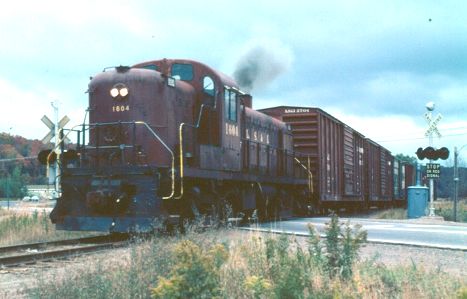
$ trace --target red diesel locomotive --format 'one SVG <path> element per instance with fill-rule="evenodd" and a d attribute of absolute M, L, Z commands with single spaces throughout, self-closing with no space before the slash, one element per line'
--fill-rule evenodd
<path fill-rule="evenodd" d="M 107 69 L 93 78 L 89 85 L 89 122 L 80 128 L 76 150 L 65 151 L 61 156 L 61 195 L 50 217 L 60 230 L 98 230 L 120 232 L 151 230 L 155 220 L 162 221 L 181 220 L 203 214 L 215 217 L 248 217 L 256 210 L 258 217 L 264 219 L 291 215 L 293 211 L 306 211 L 309 204 L 309 173 L 303 163 L 306 159 L 294 152 L 290 128 L 284 123 L 252 109 L 251 96 L 244 94 L 233 80 L 223 74 L 195 61 L 162 59 L 138 64 L 134 66 Z"/>

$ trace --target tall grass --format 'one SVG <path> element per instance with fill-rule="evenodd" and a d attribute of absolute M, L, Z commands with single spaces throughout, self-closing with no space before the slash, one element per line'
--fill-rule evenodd
<path fill-rule="evenodd" d="M 37 210 L 32 213 L 33 214 L 12 212 L 13 211 L 0 210 L 0 246 L 4 246 L 24 243 L 46 241 L 66 238 L 70 238 L 91 235 L 90 233 L 57 231 L 51 222 L 46 211 L 38 212 Z"/>
<path fill-rule="evenodd" d="M 365 232 L 336 221 L 328 223 L 328 233 L 337 235 L 331 240 L 321 240 L 313 227 L 309 227 L 311 237 L 300 239 L 290 236 L 227 231 L 223 230 L 202 232 L 193 228 L 183 235 L 159 236 L 132 246 L 127 256 L 112 261 L 101 259 L 85 271 L 79 270 L 64 277 L 39 281 L 37 287 L 31 290 L 28 295 L 34 298 L 309 298 L 455 298 L 467 295 L 466 278 L 451 277 L 440 271 L 429 272 L 414 264 L 410 266 L 387 267 L 372 260 L 359 262 L 358 251 L 365 241 Z"/>
<path fill-rule="evenodd" d="M 394 208 L 396 209 L 391 209 L 380 211 L 372 215 L 371 214 L 371 218 L 378 219 L 407 219 L 407 211 L 406 209 L 398 208 Z"/>
<path fill-rule="evenodd" d="M 436 216 L 441 216 L 447 221 L 454 221 L 454 212 L 453 214 L 454 206 L 453 201 L 444 201 L 440 200 L 434 202 L 435 212 Z M 407 219 L 407 209 L 396 208 L 398 209 L 391 209 L 380 211 L 372 215 L 371 214 L 371 218 L 378 219 Z M 457 207 L 457 222 L 467 222 L 467 199 L 463 199 L 458 202 Z"/>
<path fill-rule="evenodd" d="M 454 209 L 454 205 L 453 201 L 436 201 L 434 202 L 435 210 L 435 214 L 441 216 L 447 221 L 454 221 L 454 215 L 453 211 Z M 467 199 L 463 199 L 458 202 L 457 207 L 457 221 L 460 222 L 467 222 Z"/>

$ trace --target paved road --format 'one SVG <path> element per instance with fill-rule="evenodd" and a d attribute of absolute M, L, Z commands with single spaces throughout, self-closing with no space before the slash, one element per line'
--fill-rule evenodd
<path fill-rule="evenodd" d="M 5 208 L 9 207 L 8 206 L 8 202 L 7 200 L 3 201 L 4 200 L 0 201 L 0 207 Z M 22 201 L 12 200 L 10 200 L 10 204 L 9 202 L 10 207 L 14 207 L 15 206 L 20 202 Z"/>
<path fill-rule="evenodd" d="M 378 220 L 355 218 L 339 218 L 343 223 L 349 220 L 351 225 L 357 224 L 361 224 L 363 229 L 368 231 L 368 241 L 401 244 L 407 244 L 432 247 L 457 249 L 467 251 L 467 225 L 447 223 L 442 222 L 436 223 L 422 223 L 412 220 L 402 220 L 398 221 L 390 220 Z M 320 233 L 324 233 L 325 222 L 329 222 L 330 217 L 320 217 L 318 218 L 299 218 L 290 220 L 271 223 L 263 223 L 258 225 L 259 229 L 291 233 L 298 235 L 308 235 L 307 223 L 312 223 Z"/>

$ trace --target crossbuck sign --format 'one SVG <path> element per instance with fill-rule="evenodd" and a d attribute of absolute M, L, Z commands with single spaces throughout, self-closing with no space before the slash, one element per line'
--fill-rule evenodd
<path fill-rule="evenodd" d="M 432 136 L 434 133 L 439 139 L 441 136 L 441 135 L 437 127 L 437 125 L 442 118 L 441 114 L 439 114 L 434 118 L 433 118 L 431 113 L 425 113 L 425 117 L 427 121 L 429 126 L 426 132 L 425 131 L 425 136 L 428 137 Z"/>
<path fill-rule="evenodd" d="M 41 120 L 50 130 L 48 134 L 41 141 L 45 144 L 49 143 L 55 135 L 55 125 L 45 114 L 41 119 Z M 71 120 L 65 115 L 58 123 L 58 131 L 64 128 L 64 126 Z M 64 142 L 68 143 L 71 141 L 67 138 L 65 138 Z M 58 143 L 58 138 L 56 138 L 56 143 Z"/>

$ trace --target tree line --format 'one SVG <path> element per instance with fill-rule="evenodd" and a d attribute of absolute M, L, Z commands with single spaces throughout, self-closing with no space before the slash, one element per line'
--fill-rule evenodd
<path fill-rule="evenodd" d="M 16 198 L 20 198 L 27 194 L 26 185 L 32 185 L 47 184 L 47 179 L 45 176 L 45 167 L 40 164 L 35 157 L 41 150 L 47 147 L 38 140 L 29 140 L 20 136 L 15 136 L 5 133 L 0 133 L 0 198 L 11 197 Z"/>

